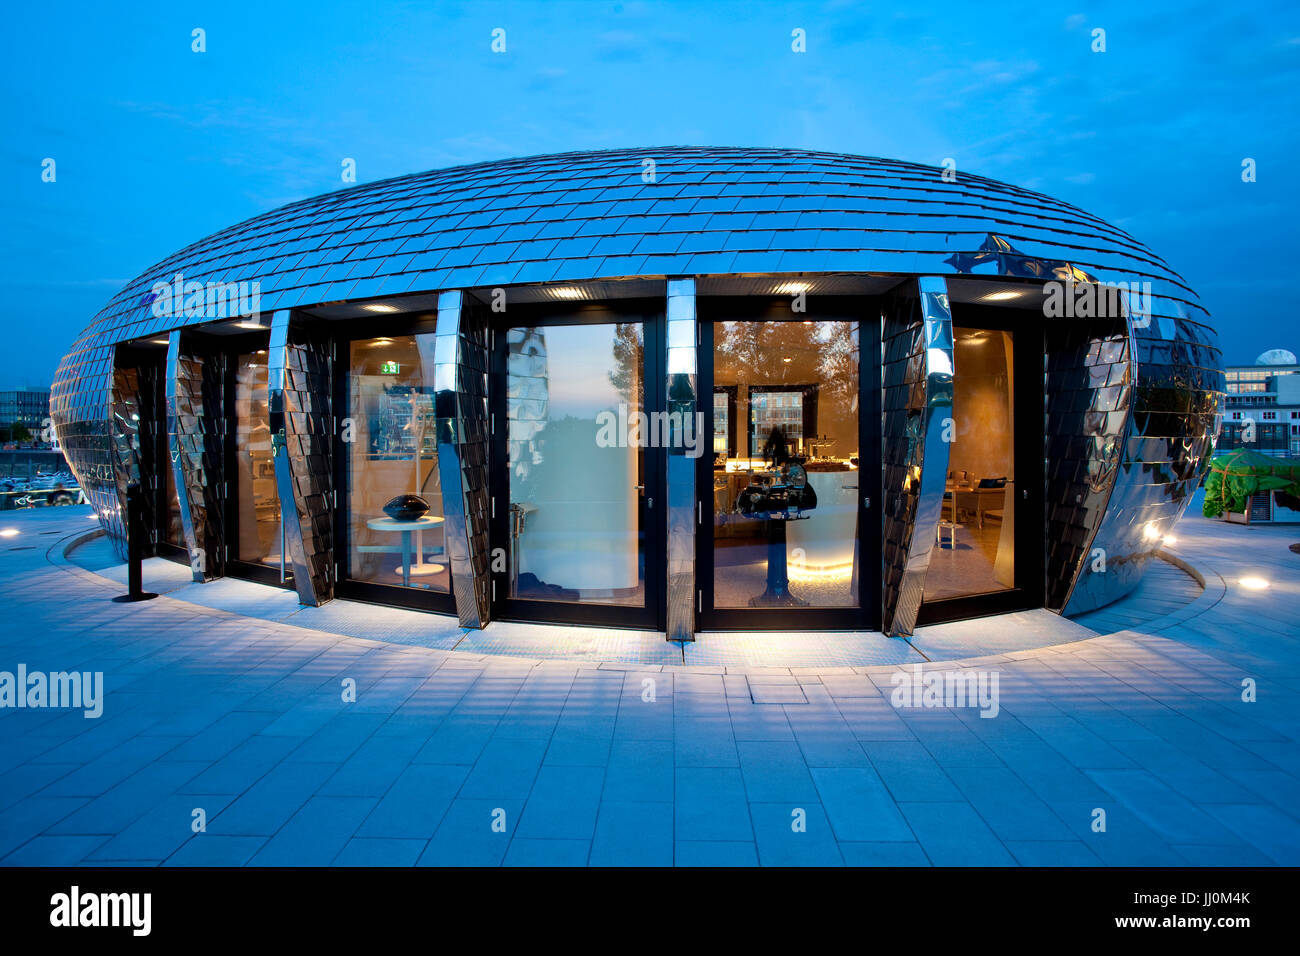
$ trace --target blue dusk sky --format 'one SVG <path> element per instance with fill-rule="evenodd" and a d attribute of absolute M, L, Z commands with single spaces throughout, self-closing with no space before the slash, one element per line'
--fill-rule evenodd
<path fill-rule="evenodd" d="M 0 354 L 0 387 L 49 384 L 60 355 L 123 283 L 187 243 L 283 204 L 342 187 L 341 159 L 356 158 L 358 182 L 458 164 L 577 149 L 671 145 L 783 146 L 888 157 L 935 165 L 952 156 L 960 169 L 1060 197 L 1120 226 L 1157 252 L 1198 291 L 1218 327 L 1227 363 L 1248 363 L 1268 347 L 1300 348 L 1288 287 L 1297 272 L 1287 250 L 1297 246 L 1295 159 L 1300 153 L 1300 5 L 1154 2 L 1056 6 L 1050 3 L 915 4 L 724 2 L 349 3 L 315 0 L 299 3 L 11 3 L 0 39 L 4 139 L 0 140 L 0 298 L 6 343 Z M 507 53 L 490 51 L 493 28 L 506 30 Z M 191 30 L 206 30 L 206 53 L 191 52 Z M 807 53 L 790 51 L 794 28 L 806 31 Z M 1242 182 L 1244 158 L 1257 161 L 1257 182 Z M 56 160 L 56 182 L 41 181 L 45 158 Z M 1106 52 L 1091 51 L 1095 28 L 1105 29 Z"/>

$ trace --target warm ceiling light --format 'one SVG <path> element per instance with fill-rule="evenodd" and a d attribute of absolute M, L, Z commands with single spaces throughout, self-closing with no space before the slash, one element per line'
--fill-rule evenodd
<path fill-rule="evenodd" d="M 17 529 L 11 528 L 7 528 L 0 531 L 0 536 L 5 537 L 12 537 L 17 535 L 20 533 Z"/>
<path fill-rule="evenodd" d="M 782 358 L 783 363 L 791 363 L 793 358 L 789 357 L 783 357 L 783 360 Z"/>
<path fill-rule="evenodd" d="M 170 339 L 157 339 L 147 340 L 152 344 L 165 346 L 170 344 Z"/>
<path fill-rule="evenodd" d="M 791 281 L 780 284 L 776 288 L 776 293 L 781 294 L 795 294 L 807 292 L 811 289 L 811 283 L 802 281 Z"/>
<path fill-rule="evenodd" d="M 269 327 L 256 320 L 245 320 L 235 322 L 236 327 L 243 329 L 256 330 L 267 330 Z"/>
<path fill-rule="evenodd" d="M 985 301 L 1003 301 L 1018 298 L 1023 294 L 1017 291 L 998 291 L 1000 292 L 989 293 L 981 298 Z"/>
<path fill-rule="evenodd" d="M 379 313 L 394 313 L 399 311 L 398 307 L 384 304 L 370 304 L 362 306 L 362 310 Z"/>
<path fill-rule="evenodd" d="M 552 290 L 552 294 L 557 298 L 570 300 L 583 298 L 583 293 L 581 289 L 574 287 L 559 287 Z"/>
<path fill-rule="evenodd" d="M 1239 584 L 1246 589 L 1255 590 L 1261 590 L 1266 589 L 1270 586 L 1268 581 L 1263 578 L 1255 576 L 1248 576 L 1239 579 Z"/>

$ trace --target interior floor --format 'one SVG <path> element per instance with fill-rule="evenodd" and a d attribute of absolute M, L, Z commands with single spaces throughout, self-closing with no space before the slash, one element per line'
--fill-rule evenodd
<path fill-rule="evenodd" d="M 1001 520 L 987 516 L 982 529 L 974 519 L 956 524 L 951 542 L 948 530 L 944 530 L 932 552 L 924 589 L 924 599 L 928 601 L 987 593 L 1006 589 L 1006 585 L 999 583 L 995 575 L 995 563 L 1001 531 Z"/>

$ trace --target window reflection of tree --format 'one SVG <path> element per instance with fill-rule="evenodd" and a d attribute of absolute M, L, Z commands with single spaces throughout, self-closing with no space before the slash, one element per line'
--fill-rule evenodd
<path fill-rule="evenodd" d="M 733 321 L 715 325 L 714 376 L 716 384 L 765 385 L 806 384 L 811 376 L 816 378 L 818 389 L 818 432 L 839 441 L 833 452 L 838 458 L 856 454 L 858 411 L 858 384 L 859 362 L 856 342 L 858 323 L 850 321 L 782 320 L 778 321 Z"/>

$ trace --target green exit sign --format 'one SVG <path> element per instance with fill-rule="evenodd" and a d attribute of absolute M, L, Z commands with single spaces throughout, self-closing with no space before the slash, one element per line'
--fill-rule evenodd
<path fill-rule="evenodd" d="M 391 361 L 384 361 L 381 366 L 381 374 L 398 374 L 400 371 L 400 367 L 399 363 Z"/>

